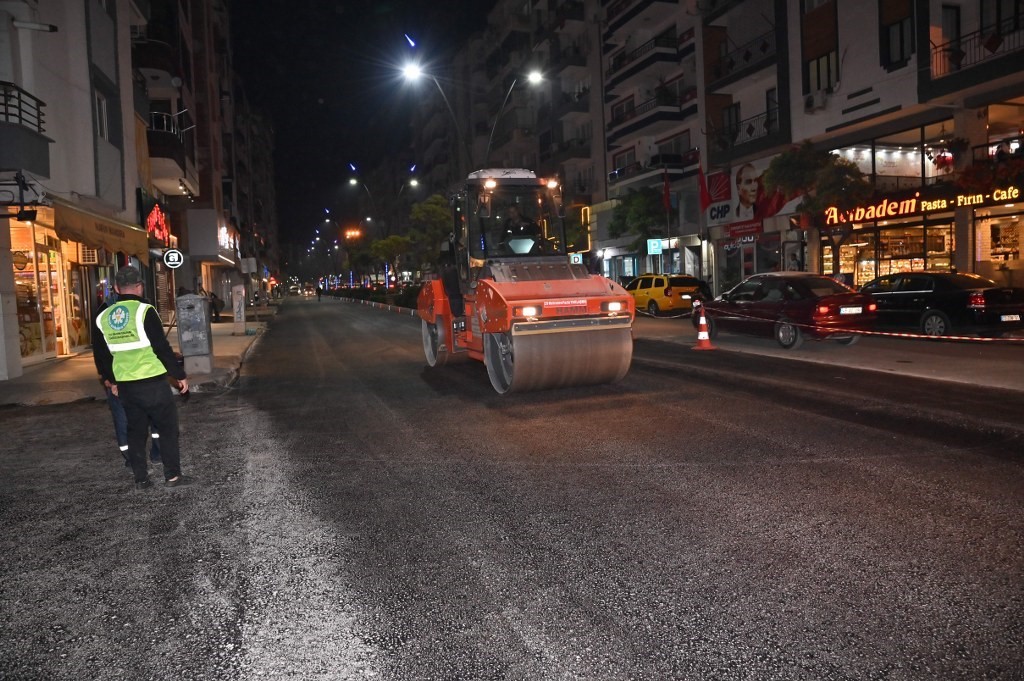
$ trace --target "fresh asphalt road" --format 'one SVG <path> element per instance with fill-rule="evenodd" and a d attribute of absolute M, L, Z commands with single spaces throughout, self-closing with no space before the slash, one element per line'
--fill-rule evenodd
<path fill-rule="evenodd" d="M 104 402 L 0 410 L 0 679 L 1018 679 L 1024 676 L 1024 496 L 1019 395 L 909 378 L 879 382 L 878 374 L 734 352 L 696 353 L 666 341 L 638 340 L 635 366 L 620 384 L 506 396 L 496 395 L 476 361 L 429 371 L 423 362 L 418 321 L 413 317 L 326 300 L 288 302 L 257 343 L 234 389 L 197 395 L 181 408 L 185 471 L 197 479 L 190 487 L 136 492 L 120 463 Z"/>

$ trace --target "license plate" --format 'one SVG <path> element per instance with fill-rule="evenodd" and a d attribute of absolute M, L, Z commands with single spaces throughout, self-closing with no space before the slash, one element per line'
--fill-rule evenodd
<path fill-rule="evenodd" d="M 840 315 L 861 314 L 863 311 L 862 306 L 841 306 L 840 309 Z"/>
<path fill-rule="evenodd" d="M 1001 315 L 1000 320 L 1004 322 L 1014 322 L 1021 321 L 1021 316 L 1018 314 L 1010 314 L 1006 315 Z"/>

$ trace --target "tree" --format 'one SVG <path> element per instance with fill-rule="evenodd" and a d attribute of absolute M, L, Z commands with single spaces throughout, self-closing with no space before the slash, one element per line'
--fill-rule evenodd
<path fill-rule="evenodd" d="M 420 270 L 437 270 L 441 251 L 441 243 L 447 239 L 452 230 L 452 220 L 449 202 L 443 195 L 435 194 L 422 201 L 413 205 L 410 214 L 410 221 L 414 227 L 409 232 L 412 253 Z"/>
<path fill-rule="evenodd" d="M 829 228 L 823 224 L 823 216 L 827 208 L 835 207 L 839 213 L 844 213 L 869 201 L 874 193 L 873 185 L 854 163 L 827 151 L 816 150 L 809 141 L 773 158 L 764 175 L 766 193 L 780 192 L 788 197 L 804 196 L 797 211 L 804 216 L 808 225 L 817 228 L 829 240 L 833 261 L 832 273 L 838 273 L 840 266 L 839 250 L 841 245 L 852 235 L 852 224 L 848 222 Z"/>
<path fill-rule="evenodd" d="M 647 248 L 647 239 L 658 238 L 665 236 L 665 210 L 663 204 L 663 195 L 660 189 L 652 187 L 644 187 L 640 189 L 630 189 L 614 208 L 608 234 L 613 238 L 631 235 L 637 235 L 632 247 L 644 256 L 648 255 Z"/>
<path fill-rule="evenodd" d="M 392 273 L 397 273 L 399 262 L 402 256 L 409 252 L 411 245 L 410 237 L 393 235 L 383 239 L 375 241 L 371 244 L 370 250 L 374 257 L 390 266 Z M 385 285 L 390 285 L 386 280 Z"/>

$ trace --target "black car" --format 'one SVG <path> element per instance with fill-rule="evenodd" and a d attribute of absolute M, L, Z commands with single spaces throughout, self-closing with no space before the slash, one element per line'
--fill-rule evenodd
<path fill-rule="evenodd" d="M 862 285 L 861 292 L 871 295 L 877 304 L 877 322 L 879 327 L 908 330 L 931 336 L 943 336 L 965 334 L 996 336 L 1024 328 L 1024 288 L 1000 286 L 993 281 L 975 274 L 944 271 L 901 272 L 882 276 Z"/>

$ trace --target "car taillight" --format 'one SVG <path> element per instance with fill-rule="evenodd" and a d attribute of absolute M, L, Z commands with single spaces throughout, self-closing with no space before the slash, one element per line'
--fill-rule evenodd
<path fill-rule="evenodd" d="M 985 309 L 985 300 L 984 293 L 980 292 L 972 292 L 969 297 L 968 304 L 968 308 L 973 309 Z"/>
<path fill-rule="evenodd" d="M 877 310 L 877 304 L 872 302 L 867 305 L 867 310 L 870 312 L 876 312 Z"/>
<path fill-rule="evenodd" d="M 828 314 L 830 309 L 828 305 L 817 305 L 816 310 L 817 314 L 824 316 Z"/>

